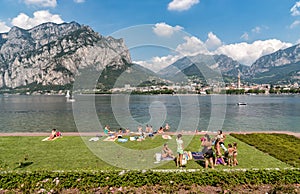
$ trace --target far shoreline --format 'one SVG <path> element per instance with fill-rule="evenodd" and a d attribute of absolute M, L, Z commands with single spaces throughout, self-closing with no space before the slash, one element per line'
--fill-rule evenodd
<path fill-rule="evenodd" d="M 298 138 L 300 138 L 300 132 L 282 131 L 233 131 L 231 132 L 227 131 L 223 131 L 223 134 L 227 134 L 227 135 L 232 133 L 237 134 L 251 134 L 256 133 L 269 134 L 273 133 L 278 134 L 283 134 L 292 135 Z M 19 136 L 26 137 L 24 136 L 30 137 L 45 136 L 49 136 L 51 132 L 47 133 L 48 132 L 20 132 L 6 133 L 0 132 L 0 137 L 15 137 Z M 64 136 L 78 136 L 87 137 L 100 136 L 104 136 L 106 135 L 102 132 L 62 132 L 63 137 Z M 162 134 L 156 134 L 159 135 L 175 135 L 180 133 L 184 135 L 205 135 L 203 134 L 215 135 L 216 133 L 217 132 L 205 131 L 196 132 L 190 131 L 178 131 L 174 132 L 166 132 Z M 137 132 L 132 132 L 128 134 L 123 134 L 126 135 L 135 135 L 136 133 Z"/>

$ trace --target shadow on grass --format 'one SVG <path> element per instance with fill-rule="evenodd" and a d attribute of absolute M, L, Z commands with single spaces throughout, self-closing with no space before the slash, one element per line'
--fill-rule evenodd
<path fill-rule="evenodd" d="M 25 167 L 29 166 L 33 164 L 33 162 L 22 162 L 18 163 L 18 165 L 14 170 L 21 168 L 27 168 Z"/>
<path fill-rule="evenodd" d="M 195 160 L 195 162 L 204 168 L 205 168 L 205 160 Z"/>

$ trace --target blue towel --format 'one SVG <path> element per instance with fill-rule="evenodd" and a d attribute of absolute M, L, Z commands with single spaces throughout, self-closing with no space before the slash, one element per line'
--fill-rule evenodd
<path fill-rule="evenodd" d="M 201 152 L 191 152 L 194 160 L 203 160 L 204 158 L 203 153 Z"/>

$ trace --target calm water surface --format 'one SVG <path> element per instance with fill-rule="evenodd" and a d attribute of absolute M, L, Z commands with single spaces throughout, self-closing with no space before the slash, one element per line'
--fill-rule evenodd
<path fill-rule="evenodd" d="M 67 102 L 64 96 L 10 96 L 0 96 L 0 132 L 49 132 L 52 128 L 56 128 L 64 132 L 89 131 L 101 131 L 101 125 L 109 124 L 113 129 L 129 127 L 134 132 L 138 125 L 152 124 L 154 130 L 168 122 L 172 130 L 206 130 L 215 131 L 221 128 L 225 131 L 263 131 L 270 130 L 300 132 L 300 96 L 217 96 L 174 96 L 162 95 L 152 96 L 134 95 L 130 96 L 118 95 L 87 96 L 83 95 L 76 96 L 76 102 Z M 247 106 L 237 106 L 236 102 L 246 102 Z"/>

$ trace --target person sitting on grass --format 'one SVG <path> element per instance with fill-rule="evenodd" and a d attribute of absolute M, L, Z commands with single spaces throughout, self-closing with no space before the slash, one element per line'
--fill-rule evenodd
<path fill-rule="evenodd" d="M 170 127 L 168 123 L 166 123 L 164 130 L 165 131 L 169 131 L 170 129 Z"/>
<path fill-rule="evenodd" d="M 114 133 L 115 132 L 111 132 L 109 125 L 105 125 L 104 130 L 104 134 L 107 135 L 113 135 Z"/>
<path fill-rule="evenodd" d="M 164 128 L 162 127 L 161 126 L 157 132 L 159 134 L 165 133 L 164 132 Z"/>
<path fill-rule="evenodd" d="M 162 150 L 162 158 L 164 159 L 165 158 L 169 158 L 167 157 L 174 159 L 175 157 L 173 154 L 172 150 L 169 148 L 167 143 L 165 143 Z"/>

